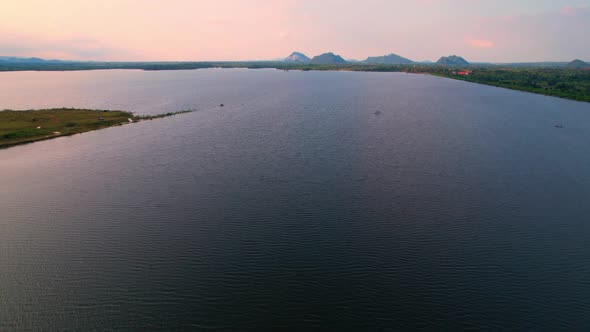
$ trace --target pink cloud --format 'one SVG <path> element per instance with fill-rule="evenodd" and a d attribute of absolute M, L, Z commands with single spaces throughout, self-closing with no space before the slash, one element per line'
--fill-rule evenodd
<path fill-rule="evenodd" d="M 571 6 L 566 6 L 561 9 L 561 13 L 565 15 L 570 15 L 574 13 L 576 9 L 575 7 Z"/>
<path fill-rule="evenodd" d="M 560 12 L 561 12 L 562 15 L 574 15 L 580 12 L 588 9 L 590 7 L 587 5 L 579 5 L 577 6 L 566 6 L 562 7 Z"/>
<path fill-rule="evenodd" d="M 494 46 L 494 42 L 487 40 L 472 38 L 466 38 L 466 40 L 467 44 L 473 47 L 478 48 L 490 48 Z"/>

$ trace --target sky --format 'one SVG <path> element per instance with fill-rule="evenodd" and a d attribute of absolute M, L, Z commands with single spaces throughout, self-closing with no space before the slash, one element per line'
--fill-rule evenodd
<path fill-rule="evenodd" d="M 417 61 L 430 60 L 435 61 L 442 56 L 456 54 L 472 62 L 509 62 L 590 60 L 590 0 L 287 0 L 0 0 L 0 55 L 78 60 L 149 61 L 265 60 L 283 58 L 296 50 L 311 56 L 331 51 L 348 59 L 362 59 L 373 56 L 395 53 Z"/>

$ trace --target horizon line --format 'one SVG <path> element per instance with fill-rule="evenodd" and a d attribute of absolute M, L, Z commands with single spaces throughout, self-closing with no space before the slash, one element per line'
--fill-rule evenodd
<path fill-rule="evenodd" d="M 98 62 L 121 63 L 129 62 L 138 63 L 148 63 L 169 62 L 173 62 L 177 63 L 182 62 L 263 62 L 280 62 L 285 61 L 288 57 L 271 59 L 251 59 L 229 60 L 74 60 L 51 58 L 45 58 L 34 56 L 1 55 L 0 55 L 0 58 L 35 59 L 39 59 L 45 61 L 81 62 Z M 439 59 L 443 57 L 456 56 L 461 57 L 471 64 L 515 64 L 538 63 L 569 63 L 578 60 L 590 63 L 590 60 L 584 60 L 581 58 L 575 58 L 571 60 L 540 60 L 518 61 L 470 61 L 459 55 L 453 54 L 441 56 Z M 331 53 L 341 57 L 348 62 L 361 62 L 366 61 L 366 59 L 362 60 L 352 58 L 348 58 L 333 52 L 326 52 L 318 55 Z M 431 63 L 435 64 L 438 60 L 429 60 L 429 59 L 418 61 L 407 58 L 405 58 L 415 63 Z M 379 57 L 391 55 L 399 55 L 395 53 L 390 53 L 384 55 L 372 56 L 366 57 Z M 296 52 L 307 56 L 304 52 L 295 51 Z"/>

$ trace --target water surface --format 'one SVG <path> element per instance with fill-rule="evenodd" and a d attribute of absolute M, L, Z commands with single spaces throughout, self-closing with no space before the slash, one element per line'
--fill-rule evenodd
<path fill-rule="evenodd" d="M 187 329 L 310 329 L 467 328 L 544 330 L 567 329 L 590 330 L 590 203 L 590 104 L 571 101 L 421 75 L 391 73 L 287 72 L 272 70 L 201 70 L 160 72 L 124 71 L 0 73 L 0 108 L 22 109 L 63 106 L 131 110 L 145 115 L 191 108 L 198 112 L 0 150 L 0 330 Z"/>

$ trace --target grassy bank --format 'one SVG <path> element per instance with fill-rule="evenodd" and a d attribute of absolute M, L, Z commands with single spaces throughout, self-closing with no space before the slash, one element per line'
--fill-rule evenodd
<path fill-rule="evenodd" d="M 563 69 L 547 68 L 474 68 L 472 74 L 467 76 L 455 75 L 448 71 L 436 73 L 439 75 L 450 78 L 476 83 L 500 87 L 510 89 L 580 101 L 590 102 L 590 70 Z"/>
<path fill-rule="evenodd" d="M 151 116 L 136 116 L 129 112 L 118 111 L 76 109 L 64 109 L 57 109 L 17 111 L 9 110 L 0 111 L 0 148 L 5 148 L 11 146 L 76 134 L 145 120 L 149 120 L 189 112 L 185 111 Z"/>

